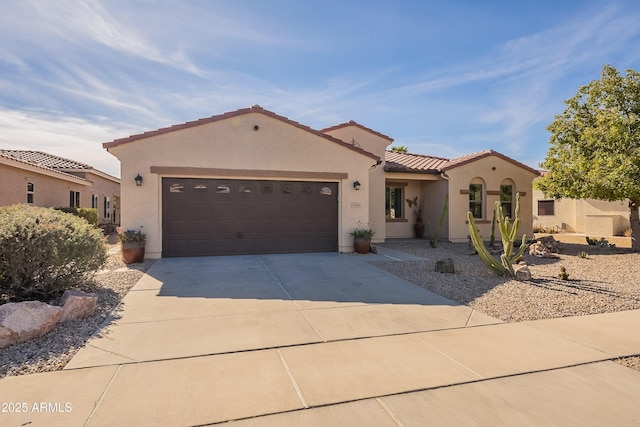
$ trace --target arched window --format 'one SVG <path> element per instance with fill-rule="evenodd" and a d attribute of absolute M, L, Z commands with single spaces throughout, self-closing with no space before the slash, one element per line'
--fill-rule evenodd
<path fill-rule="evenodd" d="M 514 203 L 515 186 L 514 182 L 510 179 L 504 179 L 500 186 L 500 201 L 504 214 L 512 219 L 514 214 L 513 209 L 514 208 L 513 201 Z"/>
<path fill-rule="evenodd" d="M 469 210 L 472 214 L 473 218 L 484 218 L 484 210 L 485 188 L 484 181 L 479 177 L 473 179 L 469 185 Z"/>

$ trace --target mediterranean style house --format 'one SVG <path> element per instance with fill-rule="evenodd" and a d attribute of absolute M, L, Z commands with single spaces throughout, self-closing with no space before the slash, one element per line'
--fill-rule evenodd
<path fill-rule="evenodd" d="M 0 206 L 23 203 L 44 207 L 70 207 L 97 208 L 99 224 L 119 224 L 120 218 L 119 214 L 120 180 L 83 163 L 39 151 L 0 149 L 0 171 L 4 187 L 0 193 Z"/>
<path fill-rule="evenodd" d="M 387 239 L 412 237 L 416 210 L 420 209 L 429 235 L 435 228 L 443 210 L 446 195 L 449 201 L 448 211 L 439 236 L 454 242 L 466 242 L 468 233 L 467 211 L 471 210 L 483 236 L 490 237 L 492 212 L 497 201 L 510 213 L 515 209 L 515 194 L 520 192 L 522 224 L 521 232 L 532 234 L 532 182 L 539 172 L 508 157 L 490 150 L 453 159 L 445 159 L 386 150 L 394 139 L 352 121 L 319 131 L 256 106 L 106 142 L 102 145 L 121 162 L 122 226 L 131 230 L 142 227 L 147 236 L 146 254 L 151 258 L 183 256 L 330 251 L 353 252 L 353 240 L 349 233 L 355 227 L 372 226 L 375 231 L 374 243 Z"/>

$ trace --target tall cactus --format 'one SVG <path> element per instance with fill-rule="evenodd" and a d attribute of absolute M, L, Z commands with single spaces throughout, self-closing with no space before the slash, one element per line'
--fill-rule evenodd
<path fill-rule="evenodd" d="M 484 264 L 491 270 L 500 275 L 514 277 L 515 273 L 513 267 L 513 263 L 522 256 L 526 247 L 526 234 L 522 236 L 522 240 L 518 251 L 514 253 L 514 245 L 520 223 L 520 195 L 516 192 L 515 218 L 512 225 L 510 222 L 509 217 L 505 215 L 500 202 L 496 202 L 496 206 L 498 213 L 498 220 L 503 247 L 503 253 L 498 261 L 486 248 L 477 228 L 471 212 L 467 213 L 470 234 L 473 244 Z"/>
<path fill-rule="evenodd" d="M 440 230 L 446 217 L 448 209 L 448 195 L 445 195 L 443 209 L 436 228 L 434 233 L 430 241 L 430 244 L 432 248 L 436 248 L 437 243 L 438 241 Z"/>

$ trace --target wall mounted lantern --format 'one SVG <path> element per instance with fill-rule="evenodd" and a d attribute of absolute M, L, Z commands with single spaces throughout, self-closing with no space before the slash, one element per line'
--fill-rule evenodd
<path fill-rule="evenodd" d="M 138 175 L 134 178 L 136 185 L 137 186 L 141 186 L 143 179 L 143 178 L 140 174 L 136 174 Z"/>
<path fill-rule="evenodd" d="M 359 181 L 357 180 L 353 182 L 353 187 L 355 190 L 359 190 L 361 185 Z"/>

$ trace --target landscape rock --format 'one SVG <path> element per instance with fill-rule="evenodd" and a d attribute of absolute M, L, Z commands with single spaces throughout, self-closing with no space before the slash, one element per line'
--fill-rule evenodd
<path fill-rule="evenodd" d="M 532 279 L 532 276 L 529 267 L 526 265 L 518 265 L 515 269 L 515 279 L 519 281 L 528 281 Z"/>
<path fill-rule="evenodd" d="M 536 241 L 540 243 L 546 247 L 552 253 L 561 253 L 563 249 L 563 246 L 561 242 L 555 240 L 553 236 L 544 236 L 536 239 Z"/>
<path fill-rule="evenodd" d="M 0 326 L 0 348 L 6 347 L 7 346 L 13 343 L 11 340 L 11 332 L 7 329 L 4 327 Z"/>
<path fill-rule="evenodd" d="M 97 295 L 75 290 L 66 290 L 62 297 L 62 313 L 60 318 L 60 322 L 82 318 L 90 317 L 94 313 L 97 303 Z"/>
<path fill-rule="evenodd" d="M 25 301 L 27 302 L 9 303 L 0 306 L 0 348 L 13 344 L 29 340 L 44 335 L 53 329 L 58 322 L 62 313 L 62 308 L 54 306 L 38 301 Z"/>
<path fill-rule="evenodd" d="M 529 246 L 529 254 L 541 258 L 557 258 L 557 256 L 553 254 L 551 249 L 542 242 L 536 241 Z"/>
<path fill-rule="evenodd" d="M 445 258 L 447 259 L 437 261 L 435 265 L 435 271 L 441 273 L 447 273 L 451 274 L 455 273 L 454 263 L 452 258 Z"/>

